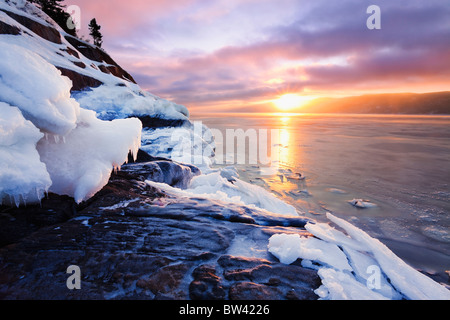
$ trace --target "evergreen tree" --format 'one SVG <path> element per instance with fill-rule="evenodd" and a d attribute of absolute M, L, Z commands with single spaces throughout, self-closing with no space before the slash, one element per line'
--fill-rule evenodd
<path fill-rule="evenodd" d="M 28 0 L 29 2 L 36 3 L 41 9 L 44 12 L 50 17 L 66 32 L 76 37 L 76 32 L 75 28 L 69 28 L 67 23 L 70 18 L 70 14 L 65 11 L 65 6 L 61 3 L 65 0 Z"/>
<path fill-rule="evenodd" d="M 95 46 L 101 47 L 103 42 L 102 37 L 103 39 L 103 36 L 100 31 L 101 27 L 102 26 L 98 25 L 96 20 L 95 18 L 91 20 L 89 24 L 90 35 L 92 36 L 94 43 Z"/>

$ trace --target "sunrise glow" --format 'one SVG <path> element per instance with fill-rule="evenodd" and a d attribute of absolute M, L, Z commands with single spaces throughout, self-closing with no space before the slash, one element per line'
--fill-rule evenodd
<path fill-rule="evenodd" d="M 298 95 L 298 94 L 289 93 L 281 96 L 277 99 L 273 101 L 274 104 L 279 110 L 284 111 L 289 111 L 295 109 L 300 108 L 313 99 L 313 98 L 305 96 Z"/>

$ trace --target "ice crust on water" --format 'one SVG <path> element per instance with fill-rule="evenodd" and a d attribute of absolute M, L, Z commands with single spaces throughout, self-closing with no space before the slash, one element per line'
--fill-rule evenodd
<path fill-rule="evenodd" d="M 323 299 L 385 299 L 440 300 L 450 300 L 450 291 L 443 286 L 411 267 L 398 257 L 388 248 L 378 240 L 371 237 L 363 231 L 347 222 L 328 213 L 327 217 L 333 223 L 344 230 L 346 234 L 326 224 L 317 224 L 307 223 L 306 228 L 315 238 L 302 238 L 297 235 L 277 234 L 272 236 L 269 241 L 268 250 L 273 254 L 283 263 L 291 263 L 300 258 L 314 263 L 303 263 L 303 265 L 318 268 L 318 273 L 322 280 L 322 286 L 315 291 Z M 377 268 L 380 272 L 376 286 L 370 288 L 368 284 Z M 337 247 L 341 254 L 336 254 Z"/>
<path fill-rule="evenodd" d="M 35 53 L 23 47 L 11 44 L 0 37 L 0 98 L 2 102 L 0 115 L 2 136 L 0 141 L 2 152 L 2 168 L 0 168 L 0 199 L 4 202 L 14 198 L 15 204 L 39 201 L 46 191 L 72 196 L 78 202 L 88 199 L 106 184 L 114 167 L 118 167 L 126 161 L 130 150 L 136 155 L 141 142 L 142 123 L 137 119 L 131 119 L 104 121 L 97 119 L 94 112 L 80 108 L 79 104 L 70 96 L 71 81 L 60 73 L 57 69 Z"/>

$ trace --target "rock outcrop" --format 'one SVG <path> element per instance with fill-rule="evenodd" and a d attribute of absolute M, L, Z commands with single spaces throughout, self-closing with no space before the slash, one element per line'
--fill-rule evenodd
<path fill-rule="evenodd" d="M 179 199 L 171 197 L 146 184 L 144 180 L 151 176 L 154 166 L 168 166 L 176 177 L 177 171 L 174 167 L 179 166 L 182 171 L 187 169 L 169 160 L 155 159 L 155 161 L 125 165 L 122 170 L 112 176 L 108 185 L 88 201 L 76 206 L 73 199 L 52 195 L 39 206 L 15 209 L 1 207 L 2 236 L 6 236 L 5 230 L 24 230 L 1 240 L 5 244 L 0 250 L 0 299 L 174 299 L 191 300 L 306 299 L 317 299 L 314 290 L 320 286 L 320 280 L 315 271 L 303 268 L 299 264 L 283 265 L 274 257 L 267 253 L 257 258 L 239 254 L 240 243 L 249 235 L 260 242 L 263 252 L 270 236 L 281 230 L 307 235 L 298 219 L 268 220 L 245 207 L 202 199 Z M 65 272 L 70 265 L 78 265 L 81 270 L 81 290 L 69 290 L 65 284 L 69 275 Z"/>
<path fill-rule="evenodd" d="M 98 87 L 103 83 L 96 78 L 88 75 L 94 71 L 98 71 L 115 76 L 119 79 L 127 81 L 132 83 L 136 83 L 132 76 L 119 65 L 103 50 L 87 42 L 67 34 L 62 36 L 62 31 L 57 29 L 54 25 L 42 23 L 25 15 L 10 11 L 6 9 L 0 9 L 0 11 L 4 13 L 14 21 L 12 25 L 6 22 L 0 21 L 0 34 L 19 35 L 26 34 L 33 36 L 35 35 L 54 44 L 60 45 L 54 53 L 60 55 L 64 53 L 70 54 L 73 68 L 68 68 L 64 66 L 56 64 L 55 65 L 63 74 L 71 79 L 73 83 L 72 91 L 79 91 L 94 87 Z M 87 65 L 83 62 L 83 57 L 98 63 Z"/>

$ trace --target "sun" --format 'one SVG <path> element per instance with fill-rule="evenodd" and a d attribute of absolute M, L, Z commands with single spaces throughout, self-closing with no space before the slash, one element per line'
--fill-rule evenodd
<path fill-rule="evenodd" d="M 301 96 L 297 94 L 289 93 L 287 94 L 283 94 L 282 96 L 275 100 L 273 100 L 274 105 L 279 109 L 282 111 L 288 111 L 297 108 L 302 107 L 303 105 L 311 100 L 311 97 Z"/>

